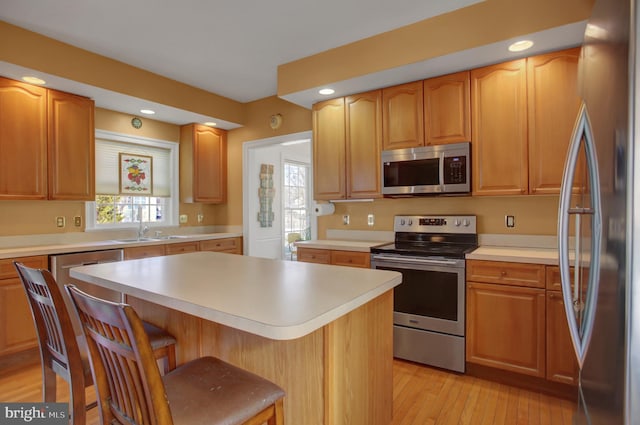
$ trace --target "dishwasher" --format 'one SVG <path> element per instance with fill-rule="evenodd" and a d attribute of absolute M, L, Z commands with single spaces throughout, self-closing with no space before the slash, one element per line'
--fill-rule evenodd
<path fill-rule="evenodd" d="M 111 249 L 113 250 L 92 251 L 53 255 L 49 256 L 50 264 L 50 270 L 59 286 L 71 317 L 71 319 L 76 335 L 83 335 L 81 326 L 76 314 L 73 313 L 75 309 L 63 285 L 72 283 L 85 292 L 100 298 L 118 302 L 122 302 L 122 294 L 116 291 L 101 287 L 79 280 L 70 277 L 70 269 L 74 267 L 104 263 L 123 261 L 123 249 Z"/>

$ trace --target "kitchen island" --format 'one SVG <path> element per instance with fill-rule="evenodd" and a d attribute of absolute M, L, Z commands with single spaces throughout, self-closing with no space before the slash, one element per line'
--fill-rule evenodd
<path fill-rule="evenodd" d="M 214 355 L 273 381 L 285 389 L 285 420 L 287 424 L 390 424 L 392 412 L 392 329 L 393 287 L 401 283 L 401 275 L 395 272 L 273 260 L 211 252 L 196 252 L 185 254 L 79 267 L 71 270 L 71 277 L 124 293 L 141 317 L 167 329 L 178 338 L 177 355 L 179 364 L 203 355 Z"/>

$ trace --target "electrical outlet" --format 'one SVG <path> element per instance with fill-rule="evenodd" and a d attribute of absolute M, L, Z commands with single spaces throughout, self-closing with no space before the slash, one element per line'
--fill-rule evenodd
<path fill-rule="evenodd" d="M 506 227 L 511 228 L 515 227 L 515 220 L 514 216 L 508 215 L 506 215 L 505 218 L 505 223 Z"/>
<path fill-rule="evenodd" d="M 197 216 L 197 221 L 198 223 L 202 223 L 204 218 L 204 215 L 202 213 L 198 213 Z"/>
<path fill-rule="evenodd" d="M 74 223 L 75 227 L 81 227 L 82 225 L 82 220 L 81 216 L 74 216 Z"/>
<path fill-rule="evenodd" d="M 179 216 L 179 220 L 180 224 L 186 224 L 188 221 L 188 216 L 185 214 L 183 214 Z"/>
<path fill-rule="evenodd" d="M 65 227 L 65 217 L 63 216 L 57 216 L 56 219 L 56 226 L 61 228 Z"/>
<path fill-rule="evenodd" d="M 374 226 L 374 215 L 372 214 L 368 214 L 367 218 L 367 222 L 368 226 Z"/>
<path fill-rule="evenodd" d="M 350 221 L 350 216 L 348 215 L 343 215 L 343 225 L 349 225 Z"/>

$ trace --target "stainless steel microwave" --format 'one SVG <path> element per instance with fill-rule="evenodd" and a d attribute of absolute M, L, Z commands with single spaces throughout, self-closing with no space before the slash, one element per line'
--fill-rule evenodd
<path fill-rule="evenodd" d="M 391 197 L 437 194 L 460 194 L 469 193 L 471 189 L 470 180 L 470 142 L 383 151 L 381 156 L 382 162 L 382 194 Z"/>

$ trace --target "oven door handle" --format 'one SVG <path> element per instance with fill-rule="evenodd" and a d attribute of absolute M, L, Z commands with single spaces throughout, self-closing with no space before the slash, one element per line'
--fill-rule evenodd
<path fill-rule="evenodd" d="M 459 265 L 461 261 L 463 262 L 464 260 L 448 260 L 444 259 L 440 260 L 423 258 L 409 257 L 388 256 L 384 255 L 374 255 L 371 260 L 388 261 L 392 261 L 398 263 L 406 263 L 417 264 L 415 263 L 434 265 L 441 265 L 454 266 Z"/>

